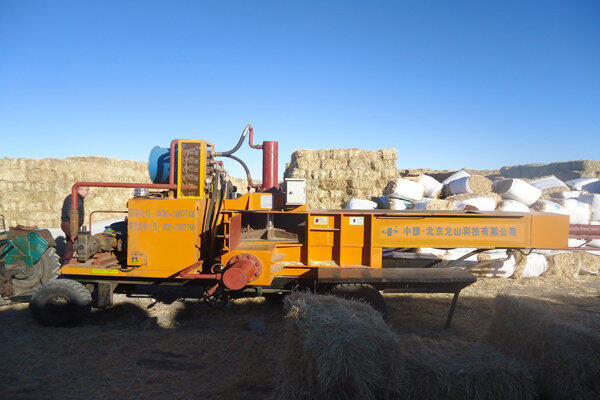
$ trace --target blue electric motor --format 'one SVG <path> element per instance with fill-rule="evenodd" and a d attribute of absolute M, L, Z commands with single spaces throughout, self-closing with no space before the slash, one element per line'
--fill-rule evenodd
<path fill-rule="evenodd" d="M 157 146 L 151 150 L 149 157 L 148 166 L 148 170 L 151 181 L 156 184 L 164 184 L 169 183 L 170 163 L 170 149 Z"/>

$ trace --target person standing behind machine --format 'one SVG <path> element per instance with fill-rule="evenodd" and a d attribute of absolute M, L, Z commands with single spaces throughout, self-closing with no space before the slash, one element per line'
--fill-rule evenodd
<path fill-rule="evenodd" d="M 65 241 L 66 247 L 61 259 L 61 266 L 69 262 L 73 256 L 74 252 L 74 243 L 70 233 L 70 220 L 72 195 L 70 193 L 65 199 L 63 203 L 61 217 L 61 228 L 65 235 Z M 84 223 L 84 199 L 89 195 L 89 187 L 78 187 L 78 194 L 79 198 L 78 204 L 79 224 L 78 231 Z"/>

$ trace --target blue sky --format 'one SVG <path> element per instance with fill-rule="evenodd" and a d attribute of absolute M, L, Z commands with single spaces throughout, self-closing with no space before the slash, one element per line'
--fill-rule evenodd
<path fill-rule="evenodd" d="M 167 146 L 172 138 L 207 139 L 222 151 L 233 146 L 246 123 L 253 123 L 257 140 L 280 140 L 280 177 L 292 151 L 298 148 L 398 148 L 398 168 L 496 168 L 509 164 L 600 158 L 600 1 L 529 2 L 333 1 L 318 2 L 84 1 L 39 2 L 2 0 L 0 4 L 0 157 L 64 157 L 74 155 L 96 155 L 144 161 L 153 145 Z M 255 176 L 260 177 L 260 152 L 246 147 L 238 154 L 248 161 Z M 241 169 L 227 161 L 234 175 L 242 176 Z"/>

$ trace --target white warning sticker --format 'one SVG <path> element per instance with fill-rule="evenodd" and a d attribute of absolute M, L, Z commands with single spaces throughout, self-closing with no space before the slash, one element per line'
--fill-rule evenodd
<path fill-rule="evenodd" d="M 314 217 L 314 224 L 317 225 L 328 225 L 328 217 L 318 216 L 320 217 Z"/>
<path fill-rule="evenodd" d="M 273 199 L 272 195 L 262 195 L 261 197 L 260 204 L 260 208 L 265 209 L 272 209 L 273 205 Z"/>
<path fill-rule="evenodd" d="M 364 225 L 364 217 L 350 217 L 349 220 L 349 225 Z"/>

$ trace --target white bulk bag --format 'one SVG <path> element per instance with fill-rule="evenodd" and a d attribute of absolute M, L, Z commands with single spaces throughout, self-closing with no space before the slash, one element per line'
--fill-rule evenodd
<path fill-rule="evenodd" d="M 523 278 L 532 278 L 541 276 L 548 268 L 547 258 L 543 255 L 534 253 L 530 253 L 527 257 L 525 266 L 522 275 Z"/>
<path fill-rule="evenodd" d="M 451 181 L 448 185 L 448 189 L 452 195 L 463 194 L 469 194 L 474 192 L 469 185 L 469 176 L 467 176 Z"/>
<path fill-rule="evenodd" d="M 560 197 L 565 198 L 563 199 L 573 198 L 577 199 L 583 193 L 580 191 L 564 191 L 560 193 Z"/>
<path fill-rule="evenodd" d="M 451 175 L 443 181 L 442 182 L 441 181 L 442 185 L 446 185 L 455 180 L 461 178 L 470 176 L 470 175 L 467 171 L 461 170 L 458 171 Z"/>
<path fill-rule="evenodd" d="M 570 224 L 589 224 L 590 218 L 590 208 L 589 204 L 582 202 L 577 199 L 564 199 L 563 203 L 566 213 L 570 218 Z"/>
<path fill-rule="evenodd" d="M 524 204 L 516 200 L 506 199 L 499 203 L 497 207 L 497 210 L 501 211 L 512 212 L 529 213 L 530 211 L 529 207 L 528 207 Z"/>
<path fill-rule="evenodd" d="M 351 198 L 347 204 L 346 209 L 358 209 L 362 210 L 375 209 L 377 208 L 377 204 L 371 200 Z"/>
<path fill-rule="evenodd" d="M 418 182 L 423 185 L 424 189 L 423 196 L 433 198 L 437 197 L 444 185 L 432 177 L 427 175 L 423 175 Z"/>
<path fill-rule="evenodd" d="M 412 207 L 412 203 L 408 201 L 391 197 L 388 197 L 387 202 L 387 208 L 393 210 L 404 210 L 409 209 Z"/>
<path fill-rule="evenodd" d="M 541 202 L 545 204 L 544 208 L 540 211 L 543 212 L 554 213 L 556 214 L 569 215 L 566 209 L 561 205 L 555 202 L 548 200 L 542 199 Z"/>
<path fill-rule="evenodd" d="M 447 251 L 446 249 L 431 248 L 427 247 L 423 247 L 421 248 L 417 248 L 416 252 L 419 254 L 429 254 L 442 258 L 446 255 Z"/>
<path fill-rule="evenodd" d="M 418 201 L 413 204 L 413 209 L 418 210 L 425 210 L 427 206 L 430 202 L 434 200 L 435 199 L 427 198 L 423 198 L 422 200 Z"/>
<path fill-rule="evenodd" d="M 485 274 L 488 277 L 498 277 L 507 278 L 511 277 L 514 273 L 516 268 L 516 262 L 514 256 L 512 256 L 507 260 L 503 261 L 499 260 L 489 265 L 490 271 Z M 507 255 L 505 250 L 501 252 L 490 252 L 490 257 L 492 260 L 497 259 L 505 259 Z"/>
<path fill-rule="evenodd" d="M 521 202 L 528 206 L 530 206 L 538 200 L 542 194 L 541 190 L 520 179 L 507 179 L 505 180 L 499 180 L 494 182 L 492 190 L 501 195 L 503 198 L 508 199 L 516 200 Z"/>
<path fill-rule="evenodd" d="M 457 210 L 464 210 L 467 206 L 471 206 L 475 208 L 480 211 L 495 211 L 496 206 L 496 202 L 494 199 L 486 197 L 475 197 L 473 198 L 455 202 L 453 207 Z"/>
<path fill-rule="evenodd" d="M 444 257 L 444 260 L 452 261 L 457 260 L 462 257 L 476 249 L 472 248 L 456 248 L 454 249 L 449 249 Z M 478 263 L 477 254 L 473 254 L 475 255 L 470 256 L 458 263 L 452 266 L 455 267 L 465 267 L 477 264 Z"/>
<path fill-rule="evenodd" d="M 551 189 L 557 187 L 566 188 L 568 187 L 564 182 L 552 175 L 544 178 L 539 179 L 529 182 L 533 186 L 541 190 Z"/>
<path fill-rule="evenodd" d="M 396 181 L 395 189 L 389 196 L 393 198 L 404 199 L 410 201 L 417 201 L 422 199 L 424 191 L 424 186 L 419 182 L 414 181 L 401 178 L 398 178 Z"/>
<path fill-rule="evenodd" d="M 582 193 L 579 197 L 579 201 L 586 203 L 590 205 L 591 213 L 591 220 L 600 220 L 600 194 L 595 194 L 589 193 L 591 194 Z"/>
<path fill-rule="evenodd" d="M 591 183 L 599 181 L 597 180 L 599 179 L 592 177 L 583 177 L 581 178 L 573 179 L 565 182 L 568 186 L 574 190 L 580 191 L 583 190 L 587 190 L 583 187 Z"/>

